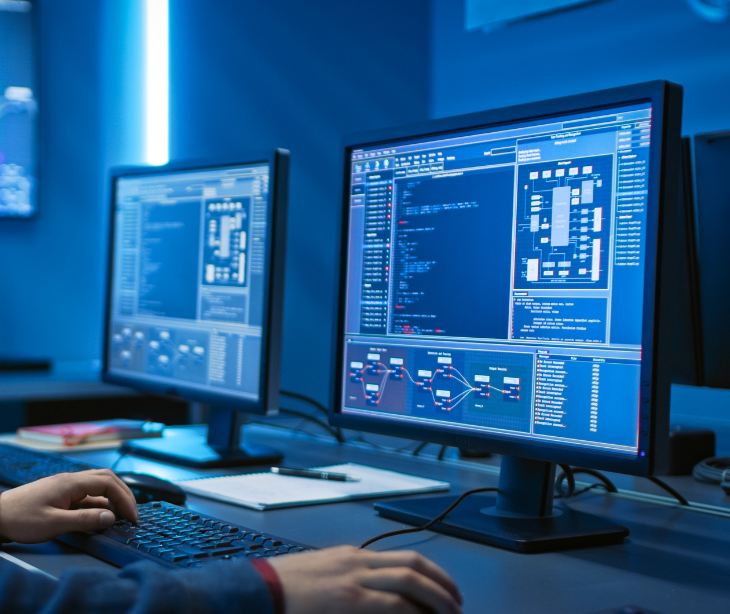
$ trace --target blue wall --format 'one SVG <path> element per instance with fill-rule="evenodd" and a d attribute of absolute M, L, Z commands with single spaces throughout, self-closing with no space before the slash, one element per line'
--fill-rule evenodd
<path fill-rule="evenodd" d="M 171 4 L 171 157 L 187 157 L 279 146 L 292 149 L 290 225 L 287 267 L 283 385 L 327 400 L 333 298 L 335 217 L 340 205 L 339 139 L 345 133 L 540 99 L 654 78 L 668 78 L 686 85 L 685 133 L 730 128 L 730 25 L 701 22 L 681 0 L 617 0 L 488 33 L 464 31 L 463 1 L 437 0 L 375 0 L 364 7 L 338 0 L 253 2 L 174 0 Z M 140 0 L 110 0 L 104 3 L 70 0 L 63 2 L 42 1 L 41 59 L 42 174 L 40 214 L 32 221 L 0 221 L 0 354 L 18 357 L 49 356 L 64 370 L 89 369 L 100 356 L 106 229 L 105 175 L 109 164 L 138 162 L 141 155 L 141 109 L 138 105 L 139 42 L 133 27 L 139 20 Z"/>
<path fill-rule="evenodd" d="M 278 146 L 292 150 L 290 229 L 288 246 L 283 385 L 326 400 L 329 388 L 329 361 L 333 304 L 335 216 L 340 206 L 339 140 L 346 133 L 428 118 L 429 5 L 426 0 L 399 0 L 396 11 L 388 0 L 374 0 L 367 8 L 332 0 L 303 3 L 292 0 L 257 2 L 171 0 L 171 158 L 194 157 Z M 141 0 L 110 0 L 104 3 L 70 0 L 61 3 L 43 0 L 40 38 L 42 145 L 41 212 L 31 221 L 0 221 L 0 357 L 50 357 L 60 371 L 91 371 L 100 359 L 107 228 L 106 175 L 109 165 L 139 163 L 142 157 L 141 57 Z"/>
<path fill-rule="evenodd" d="M 515 25 L 487 33 L 480 31 L 464 32 L 464 1 L 433 0 L 432 95 L 432 115 L 438 117 L 494 108 L 654 79 L 669 79 L 685 86 L 684 134 L 730 128 L 730 23 L 712 24 L 703 21 L 693 13 L 684 0 L 613 0 Z"/>
<path fill-rule="evenodd" d="M 29 220 L 0 220 L 0 356 L 21 357 L 50 357 L 58 360 L 60 369 L 90 369 L 92 359 L 98 358 L 101 339 L 102 249 L 103 243 L 101 198 L 105 173 L 101 143 L 101 116 L 99 90 L 100 62 L 98 53 L 100 36 L 100 3 L 79 0 L 42 3 L 39 42 L 40 63 L 39 96 L 41 127 L 40 211 L 36 218 Z"/>
<path fill-rule="evenodd" d="M 282 386 L 327 401 L 330 381 L 330 351 L 334 298 L 336 216 L 341 206 L 341 139 L 344 134 L 426 119 L 428 114 L 429 9 L 426 0 L 373 0 L 365 5 L 338 0 L 243 2 L 176 0 L 171 3 L 171 158 L 231 153 L 279 145 L 292 151 Z"/>
<path fill-rule="evenodd" d="M 730 128 L 730 22 L 715 24 L 704 22 L 692 12 L 684 0 L 613 0 L 572 11 L 517 24 L 489 32 L 464 30 L 464 3 L 451 0 L 432 0 L 431 116 L 439 117 L 466 113 L 656 79 L 667 79 L 684 85 L 683 134 L 693 134 Z M 705 389 L 688 386 L 672 386 L 672 422 L 686 426 L 712 427 L 717 431 L 719 450 L 730 451 L 730 391 Z"/>

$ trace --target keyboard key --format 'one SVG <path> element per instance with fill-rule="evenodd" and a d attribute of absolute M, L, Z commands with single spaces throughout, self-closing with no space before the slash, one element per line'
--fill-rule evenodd
<path fill-rule="evenodd" d="M 212 551 L 211 554 L 213 556 L 229 556 L 247 550 L 241 546 L 237 548 L 225 548 Z"/>
<path fill-rule="evenodd" d="M 201 561 L 196 559 L 190 559 L 186 558 L 178 562 L 177 564 L 182 567 L 187 568 L 201 567 L 202 565 Z"/>
<path fill-rule="evenodd" d="M 160 559 L 161 558 L 174 563 L 178 563 L 189 558 L 186 554 L 182 554 L 173 552 L 166 552 L 161 555 Z"/>

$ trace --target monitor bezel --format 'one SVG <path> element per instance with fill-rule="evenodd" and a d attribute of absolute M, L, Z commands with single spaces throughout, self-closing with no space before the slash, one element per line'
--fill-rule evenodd
<path fill-rule="evenodd" d="M 104 322 L 102 370 L 102 381 L 125 386 L 149 393 L 183 399 L 258 415 L 270 415 L 278 412 L 283 321 L 283 308 L 290 152 L 278 148 L 235 155 L 173 161 L 161 166 L 120 166 L 110 169 L 108 182 L 110 209 L 105 315 Z M 224 389 L 210 392 L 187 386 L 182 382 L 167 383 L 142 380 L 134 376 L 111 371 L 109 350 L 112 324 L 116 211 L 116 187 L 118 179 L 222 168 L 232 168 L 267 163 L 270 169 L 267 215 L 269 222 L 266 232 L 267 245 L 265 263 L 264 295 L 258 400 L 245 399 Z"/>
<path fill-rule="evenodd" d="M 491 110 L 347 136 L 343 141 L 342 214 L 338 251 L 341 255 L 336 299 L 337 315 L 333 337 L 334 384 L 331 388 L 330 423 L 339 427 L 425 441 L 433 443 L 488 451 L 499 454 L 588 467 L 629 474 L 647 476 L 665 471 L 668 455 L 671 350 L 670 313 L 673 276 L 671 239 L 662 241 L 662 237 L 673 237 L 677 208 L 682 96 L 682 87 L 666 81 L 654 81 L 600 91 Z M 568 445 L 538 442 L 500 435 L 468 432 L 446 432 L 438 427 L 403 423 L 398 421 L 351 414 L 341 412 L 344 368 L 345 306 L 348 257 L 351 152 L 356 148 L 390 144 L 415 138 L 431 138 L 436 135 L 474 129 L 489 128 L 520 121 L 533 121 L 558 115 L 604 109 L 638 102 L 649 102 L 652 107 L 651 143 L 648 197 L 641 371 L 640 375 L 639 448 L 644 454 L 622 454 Z"/>

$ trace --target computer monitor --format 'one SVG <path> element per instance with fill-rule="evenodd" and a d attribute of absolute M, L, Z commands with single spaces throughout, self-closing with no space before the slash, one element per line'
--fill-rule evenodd
<path fill-rule="evenodd" d="M 345 140 L 340 311 L 335 336 L 335 382 L 330 423 L 337 426 L 504 454 L 497 499 L 478 494 L 466 500 L 436 529 L 526 552 L 621 541 L 629 530 L 567 509 L 552 508 L 556 462 L 645 476 L 663 471 L 667 457 L 672 334 L 673 239 L 676 233 L 682 87 L 658 81 L 351 136 Z M 423 524 L 448 506 L 448 496 L 377 504 L 379 513 L 406 522 Z"/>
<path fill-rule="evenodd" d="M 704 376 L 704 358 L 702 346 L 702 324 L 700 304 L 699 269 L 696 236 L 696 214 L 690 137 L 683 137 L 681 145 L 681 164 L 679 198 L 676 239 L 674 240 L 676 272 L 675 298 L 672 302 L 673 334 L 672 384 L 703 386 Z"/>
<path fill-rule="evenodd" d="M 724 183 L 725 174 L 730 168 L 730 130 L 698 135 L 693 138 L 697 248 L 699 272 L 701 323 L 701 338 L 703 369 L 702 386 L 730 389 L 730 357 L 728 351 L 730 344 L 730 321 L 728 317 L 727 290 L 730 285 L 730 268 L 727 263 L 730 258 L 730 245 L 726 232 L 730 224 L 730 197 Z"/>
<path fill-rule="evenodd" d="M 240 445 L 240 427 L 245 413 L 264 415 L 278 411 L 283 304 L 289 153 L 280 149 L 255 154 L 203 161 L 173 162 L 161 167 L 122 167 L 111 170 L 111 222 L 108 283 L 103 359 L 103 380 L 211 405 L 207 440 L 184 440 L 175 437 L 128 442 L 123 451 L 198 467 L 276 463 L 282 455 L 271 447 L 252 444 Z"/>

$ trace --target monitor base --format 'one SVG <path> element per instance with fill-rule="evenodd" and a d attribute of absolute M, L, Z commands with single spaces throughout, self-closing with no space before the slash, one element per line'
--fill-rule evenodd
<path fill-rule="evenodd" d="M 127 454 L 200 469 L 230 467 L 237 467 L 261 465 L 273 465 L 279 463 L 284 456 L 281 452 L 269 446 L 260 444 L 241 444 L 235 447 L 227 448 L 213 447 L 207 444 L 204 436 L 179 437 L 175 436 L 155 439 L 132 440 L 125 442 L 120 449 L 120 454 Z"/>
<path fill-rule="evenodd" d="M 547 517 L 520 518 L 506 516 L 495 510 L 496 497 L 476 494 L 467 498 L 440 523 L 434 526 L 432 530 L 466 539 L 523 553 L 536 553 L 575 548 L 591 547 L 622 543 L 630 533 L 627 527 L 614 524 L 601 518 L 566 508 L 554 508 L 555 514 Z M 424 525 L 445 510 L 458 497 L 445 495 L 375 503 L 375 509 L 382 516 L 413 525 Z"/>

